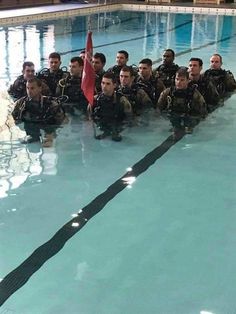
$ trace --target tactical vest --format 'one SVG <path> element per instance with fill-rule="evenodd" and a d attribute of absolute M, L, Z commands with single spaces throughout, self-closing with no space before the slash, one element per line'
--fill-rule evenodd
<path fill-rule="evenodd" d="M 194 87 L 200 92 L 203 97 L 207 94 L 208 84 L 208 80 L 207 82 L 206 78 L 202 77 L 197 81 L 190 81 L 189 86 L 189 87 L 194 88 Z"/>
<path fill-rule="evenodd" d="M 107 70 L 109 71 L 107 72 L 111 72 L 113 73 L 115 77 L 118 82 L 120 81 L 119 78 L 120 72 L 123 66 L 115 65 Z"/>
<path fill-rule="evenodd" d="M 17 77 L 17 78 L 13 85 L 11 85 L 8 91 L 9 95 L 16 99 L 20 99 L 22 97 L 26 96 L 26 82 L 27 82 L 24 78 L 22 74 L 21 76 Z"/>
<path fill-rule="evenodd" d="M 98 94 L 102 92 L 101 86 L 102 78 L 105 72 L 103 69 L 101 72 L 95 74 L 95 83 L 96 93 Z"/>
<path fill-rule="evenodd" d="M 222 69 L 215 70 L 213 69 L 208 69 L 204 74 L 205 77 L 212 80 L 216 87 L 219 94 L 219 95 L 223 95 L 226 91 L 225 81 L 226 79 L 227 71 Z"/>
<path fill-rule="evenodd" d="M 161 64 L 157 69 L 156 71 L 157 71 L 160 78 L 163 82 L 165 86 L 165 87 L 169 87 L 173 85 L 174 85 L 175 76 L 177 71 L 179 67 L 177 64 L 173 64 L 170 66 L 166 66 L 165 64 Z"/>
<path fill-rule="evenodd" d="M 118 122 L 123 120 L 124 118 L 124 111 L 122 106 L 120 102 L 120 98 L 123 96 L 119 92 L 115 92 L 115 93 L 112 97 L 106 96 L 102 93 L 97 97 L 93 111 L 92 116 L 94 121 L 100 123 L 111 123 L 115 121 Z"/>
<path fill-rule="evenodd" d="M 158 98 L 157 87 L 157 83 L 158 79 L 157 77 L 151 76 L 150 80 L 146 81 L 145 81 L 140 77 L 138 78 L 136 83 L 138 87 L 143 89 L 145 91 L 152 101 L 155 106 L 156 103 Z"/>
<path fill-rule="evenodd" d="M 190 113 L 192 109 L 192 104 L 194 92 L 196 88 L 196 86 L 192 86 L 194 87 L 188 87 L 187 89 L 183 90 L 179 90 L 174 87 L 170 87 L 170 93 L 167 97 L 167 103 L 168 101 L 167 107 L 167 111 L 169 114 L 174 113 L 181 115 L 186 115 Z"/>
<path fill-rule="evenodd" d="M 68 73 L 65 69 L 62 68 L 60 69 L 56 72 L 50 72 L 50 69 L 46 68 L 44 68 L 37 74 L 37 78 L 38 78 L 46 83 L 50 90 L 53 95 L 55 95 L 58 82 Z"/>
<path fill-rule="evenodd" d="M 66 78 L 59 81 L 59 84 L 62 89 L 62 95 L 64 95 L 68 96 L 70 102 L 77 102 L 84 101 L 85 99 L 83 92 L 81 88 L 81 78 L 75 78 L 69 75 Z"/>
<path fill-rule="evenodd" d="M 34 101 L 30 99 L 27 96 L 18 101 L 21 101 L 18 105 L 17 111 L 14 117 L 16 120 L 20 120 L 26 122 L 39 123 L 52 124 L 56 124 L 57 122 L 55 117 L 58 112 L 63 112 L 63 110 L 60 103 L 57 99 L 58 98 L 43 96 L 40 101 Z M 57 102 L 58 106 L 52 107 L 52 101 L 53 101 Z"/>
<path fill-rule="evenodd" d="M 124 86 L 119 86 L 118 90 L 116 91 L 119 93 L 124 96 L 128 99 L 130 103 L 135 103 L 137 95 L 138 90 L 136 86 L 130 86 L 132 87 Z"/>

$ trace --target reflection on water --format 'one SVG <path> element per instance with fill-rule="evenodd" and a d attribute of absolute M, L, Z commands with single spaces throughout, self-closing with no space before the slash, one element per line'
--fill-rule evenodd
<path fill-rule="evenodd" d="M 234 293 L 232 289 L 232 272 L 235 264 L 234 227 L 234 218 L 233 176 L 228 176 L 232 171 L 234 155 L 231 137 L 235 107 L 227 105 L 211 119 L 217 122 L 217 127 L 207 120 L 195 133 L 179 143 L 170 151 L 139 180 L 129 174 L 123 181 L 131 190 L 127 190 L 110 203 L 101 215 L 97 216 L 76 240 L 70 242 L 62 252 L 37 274 L 36 283 L 26 285 L 23 292 L 17 293 L 7 303 L 20 313 L 25 313 L 24 309 L 27 304 L 28 313 L 79 313 L 87 310 L 91 313 L 136 313 L 142 308 L 144 313 L 199 313 L 203 314 L 218 313 L 213 309 L 228 306 L 222 313 L 231 313 L 234 306 Z M 3 218 L 0 223 L 2 251 L 5 257 L 1 260 L 1 277 L 9 272 L 31 254 L 33 250 L 46 241 L 64 224 L 72 210 L 76 212 L 101 193 L 126 171 L 133 171 L 126 166 L 132 165 L 168 137 L 168 121 L 153 118 L 149 125 L 125 129 L 124 140 L 118 144 L 109 140 L 100 142 L 93 139 L 92 126 L 87 122 L 75 117 L 58 132 L 56 147 L 43 149 L 37 144 L 25 146 L 15 142 L 2 142 L 0 146 L 0 196 L 3 200 Z M 194 52 L 200 57 L 207 58 L 213 50 L 223 48 L 214 41 L 222 36 L 215 37 L 216 21 L 205 16 L 194 20 L 191 15 L 173 15 L 165 13 L 127 13 L 119 12 L 104 16 L 94 15 L 92 22 L 95 51 L 103 51 L 108 57 L 107 67 L 114 62 L 116 50 L 126 48 L 130 53 L 130 62 L 135 63 L 146 55 L 155 60 L 161 56 L 163 48 L 169 46 L 178 52 L 213 42 L 216 46 Z M 15 75 L 20 73 L 22 60 L 32 58 L 37 67 L 45 66 L 47 54 L 53 50 L 62 51 L 64 65 L 68 64 L 68 59 L 84 46 L 86 17 L 0 30 L 0 37 L 9 39 L 4 45 L 0 76 L 4 86 Z M 231 38 L 234 27 L 232 17 L 219 17 L 218 32 Z M 232 22 L 232 28 L 223 31 L 220 25 L 229 18 Z M 65 302 L 65 291 L 63 287 L 67 287 L 70 302 Z M 233 65 L 234 60 L 227 58 L 227 54 L 234 50 L 234 43 L 230 51 L 223 55 Z M 56 176 L 48 179 L 44 185 L 43 175 Z M 16 49 L 20 49 L 17 61 L 12 59 L 16 54 Z M 73 275 L 71 266 L 73 262 L 76 267 Z M 182 61 L 187 61 L 189 56 L 185 54 Z M 115 15 L 119 17 L 120 22 L 116 23 Z M 222 224 L 228 227 L 226 233 Z M 136 300 L 132 304 L 126 300 Z M 101 245 L 98 250 L 98 240 Z"/>
<path fill-rule="evenodd" d="M 182 51 L 188 48 L 195 49 L 200 45 L 207 45 L 211 43 L 210 49 L 215 51 L 224 50 L 226 53 L 226 47 L 231 44 L 234 38 L 236 19 L 232 16 L 217 16 L 182 14 L 177 14 L 158 12 L 127 12 L 119 11 L 95 14 L 90 16 L 82 16 L 50 21 L 40 22 L 29 25 L 5 27 L 0 28 L 1 53 L 0 66 L 1 69 L 0 76 L 1 89 L 5 89 L 21 72 L 22 63 L 27 60 L 33 61 L 37 69 L 47 66 L 47 56 L 53 51 L 59 51 L 62 55 L 62 61 L 63 65 L 68 65 L 70 58 L 80 52 L 85 46 L 86 36 L 89 19 L 94 38 L 94 42 L 95 50 L 104 52 L 107 56 L 107 66 L 112 65 L 115 61 L 115 55 L 116 51 L 124 48 L 131 53 L 130 60 L 133 64 L 145 57 L 149 57 L 155 61 L 160 59 L 162 52 L 165 48 L 174 48 L 176 52 Z M 227 41 L 219 42 L 221 37 L 229 37 Z M 136 49 L 138 46 L 143 49 Z"/>
<path fill-rule="evenodd" d="M 231 50 L 226 48 L 230 45 L 235 48 L 235 18 L 231 16 L 214 16 L 152 12 L 127 12 L 120 11 L 95 14 L 91 16 L 82 16 L 35 23 L 28 25 L 0 27 L 0 40 L 2 44 L 0 63 L 0 88 L 5 90 L 16 77 L 21 74 L 22 63 L 27 60 L 33 61 L 37 69 L 47 66 L 47 56 L 53 51 L 61 52 L 63 65 L 68 65 L 70 59 L 85 47 L 86 36 L 89 18 L 93 33 L 94 51 L 101 51 L 107 55 L 107 68 L 115 62 L 115 55 L 117 50 L 126 49 L 130 54 L 130 63 L 136 63 L 146 56 L 160 63 L 163 49 L 172 47 L 178 55 L 176 62 L 180 65 L 186 63 L 192 51 L 195 56 L 200 56 L 207 65 L 212 50 L 222 53 L 225 60 L 226 68 L 235 69 L 235 61 L 227 57 Z M 29 151 L 37 146 L 25 147 L 16 143 L 6 142 L 6 137 L 0 147 L 1 175 L 0 197 L 5 197 L 9 191 L 18 187 L 31 176 L 37 176 L 42 173 L 50 175 L 56 174 L 57 156 L 53 148 L 44 151 L 38 147 L 36 152 Z M 220 42 L 223 37 L 228 39 Z M 21 138 L 20 133 L 16 138 Z"/>
<path fill-rule="evenodd" d="M 9 192 L 16 189 L 20 186 L 30 177 L 35 177 L 41 174 L 50 175 L 55 175 L 57 172 L 56 164 L 57 166 L 57 155 L 54 147 L 48 148 L 42 148 L 37 144 L 33 144 L 28 146 L 24 146 L 19 144 L 9 143 L 1 143 L 0 146 L 0 198 L 7 197 Z"/>
<path fill-rule="evenodd" d="M 15 124 L 12 114 L 11 116 L 14 107 L 13 103 L 6 92 L 1 92 L 0 95 L 0 198 L 7 197 L 9 192 L 10 191 L 16 189 L 26 181 L 28 177 L 37 176 L 41 174 L 51 175 L 55 175 L 56 173 L 57 156 L 53 148 L 45 148 L 43 151 L 39 144 L 33 144 L 27 146 L 20 144 L 20 140 L 26 136 L 25 131 Z"/>

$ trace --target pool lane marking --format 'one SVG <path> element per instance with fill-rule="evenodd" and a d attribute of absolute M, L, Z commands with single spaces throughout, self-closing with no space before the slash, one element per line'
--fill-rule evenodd
<path fill-rule="evenodd" d="M 61 33 L 57 33 L 57 36 L 64 36 L 70 34 L 82 33 L 86 33 L 87 35 L 87 28 L 81 30 L 77 30 L 71 31 Z M 116 23 L 117 25 L 120 24 L 132 21 L 133 20 L 135 20 L 139 18 L 137 17 L 131 17 L 133 18 L 129 18 L 122 20 L 118 23 Z M 112 25 L 107 25 L 103 27 L 103 28 L 107 29 L 112 26 L 114 26 L 114 24 L 110 24 Z M 93 27 L 92 26 L 91 31 L 97 30 L 97 27 Z"/>
<path fill-rule="evenodd" d="M 211 41 L 202 45 L 192 48 L 187 49 L 179 52 L 175 54 L 175 58 L 176 57 L 190 53 L 194 51 L 200 50 L 207 47 L 214 45 L 221 42 L 227 41 L 233 38 L 234 37 L 236 37 L 236 34 L 233 34 L 233 35 L 225 37 L 221 39 L 213 41 Z M 140 37 L 136 37 L 132 39 L 129 39 L 106 44 L 95 46 L 92 48 L 99 48 L 103 47 L 117 44 L 131 41 L 149 37 L 156 35 L 157 34 L 148 34 L 150 35 Z M 61 55 L 65 55 L 72 52 L 78 52 L 84 50 L 84 48 L 80 49 L 73 50 L 65 52 L 60 53 Z M 153 64 L 156 64 L 162 61 L 162 58 L 159 58 L 155 60 L 154 59 Z M 177 28 L 181 27 L 185 24 L 189 23 L 190 22 L 186 22 L 186 23 L 179 25 L 175 28 L 168 30 L 171 31 Z M 159 34 L 161 33 L 165 33 L 163 32 L 159 32 Z M 44 60 L 44 59 L 45 58 L 41 59 Z"/>
<path fill-rule="evenodd" d="M 127 173 L 108 188 L 105 192 L 101 194 L 85 207 L 83 209 L 81 213 L 62 227 L 49 241 L 45 243 L 33 252 L 32 255 L 14 270 L 7 275 L 0 283 L 0 306 L 16 291 L 23 286 L 36 271 L 49 259 L 60 251 L 68 240 L 84 226 L 88 220 L 99 212 L 112 198 L 127 186 L 121 180 L 127 176 L 127 175 L 136 177 L 146 170 L 158 159 L 166 152 L 179 140 L 185 135 L 183 133 L 178 140 L 173 141 L 171 136 L 166 139 L 161 145 L 156 148 L 133 166 L 132 171 Z M 178 56 L 186 54 L 193 51 L 198 50 L 216 43 L 225 41 L 230 39 L 236 35 L 235 33 L 234 35 L 193 48 L 185 50 L 176 54 Z M 145 164 L 148 160 L 150 164 L 140 172 L 135 169 L 141 169 L 140 166 Z M 79 226 L 72 228 L 72 224 L 79 224 Z M 118 189 L 114 195 L 114 188 Z M 160 61 L 156 60 L 156 63 L 161 61 L 161 58 Z M 49 246 L 51 250 L 47 250 Z M 23 271 L 27 269 L 27 273 Z M 154 161 L 152 160 L 155 155 Z"/>
<path fill-rule="evenodd" d="M 198 50 L 200 50 L 209 46 L 215 45 L 215 44 L 229 40 L 234 37 L 236 36 L 236 34 L 231 35 L 233 36 L 228 36 L 221 39 L 209 42 L 204 44 L 197 47 L 191 48 L 188 49 L 175 54 L 176 56 L 180 56 L 188 53 L 191 52 Z"/>
<path fill-rule="evenodd" d="M 24 262 L 6 276 L 0 283 L 0 306 L 16 291 L 23 286 L 36 271 L 49 259 L 60 251 L 68 240 L 82 228 L 90 218 L 97 214 L 107 203 L 126 187 L 126 184 L 120 180 L 128 176 L 138 176 L 145 171 L 158 159 L 174 145 L 178 141 L 185 135 L 183 134 L 179 136 L 178 140 L 173 141 L 172 136 L 168 137 L 161 145 L 157 147 L 137 163 L 133 167 L 131 172 L 127 172 L 124 176 L 108 187 L 108 189 L 93 200 L 93 201 L 83 208 L 81 213 L 66 224 L 47 242 L 34 251 Z M 177 56 L 183 55 L 193 51 L 201 49 L 214 44 L 228 40 L 236 36 L 236 34 L 193 48 L 188 49 L 175 54 Z M 72 224 L 80 225 L 76 227 L 72 227 Z M 148 166 L 144 164 L 148 163 L 148 159 L 150 164 Z M 140 173 L 138 173 L 137 169 L 141 169 Z M 154 63 L 160 62 L 159 59 Z M 47 250 L 49 246 L 51 250 Z M 117 192 L 114 191 L 116 187 Z"/>
<path fill-rule="evenodd" d="M 113 45 L 120 44 L 127 42 L 135 41 L 138 40 L 155 36 L 158 34 L 163 34 L 167 32 L 165 31 L 159 31 L 161 32 L 149 34 L 142 36 L 135 37 L 118 41 L 116 41 L 109 43 L 99 45 L 95 46 L 93 46 L 93 49 L 100 48 Z M 192 23 L 192 20 L 190 20 L 171 28 L 166 31 L 170 32 L 174 30 L 182 27 Z M 71 53 L 78 52 L 82 50 L 84 50 L 84 48 L 79 48 L 77 49 L 71 50 L 63 52 L 60 52 L 61 55 L 65 55 Z"/>
<path fill-rule="evenodd" d="M 5 276 L 0 283 L 0 306 L 12 295 L 26 283 L 34 273 L 40 269 L 44 263 L 59 252 L 64 246 L 68 240 L 84 227 L 87 222 L 104 208 L 106 204 L 129 185 L 129 178 L 137 177 L 143 173 L 168 151 L 175 144 L 185 136 L 184 132 L 182 132 L 177 139 L 173 139 L 172 135 L 170 136 L 158 146 L 133 165 L 129 172 L 128 171 L 120 178 L 112 184 L 104 191 L 78 212 L 77 216 L 72 219 L 59 229 L 51 239 L 40 246 L 22 263 L 16 268 Z"/>
<path fill-rule="evenodd" d="M 234 37 L 236 36 L 236 34 L 231 35 L 233 36 L 228 36 L 224 38 L 214 41 L 209 42 L 199 46 L 192 48 L 187 49 L 179 52 L 177 53 L 175 53 L 175 57 L 181 56 L 194 51 L 200 50 L 209 46 L 214 45 L 217 43 L 223 42 L 229 40 Z M 158 58 L 157 60 L 153 61 L 153 65 L 154 64 L 158 63 L 162 61 L 162 58 Z"/>
<path fill-rule="evenodd" d="M 189 20 L 165 31 L 160 31 L 157 33 L 149 34 L 128 39 L 117 41 L 110 43 L 94 46 L 93 45 L 93 49 L 100 48 L 113 45 L 119 44 L 127 42 L 134 41 L 138 40 L 155 36 L 158 34 L 163 34 L 167 32 L 170 32 L 176 29 L 180 28 L 189 24 L 192 24 L 192 20 Z M 84 51 L 83 50 L 86 48 L 82 47 L 84 48 L 80 48 L 63 52 L 60 52 L 60 55 L 65 55 L 71 53 Z M 43 57 L 42 56 L 41 61 L 46 60 L 48 59 Z M 74 34 L 72 33 L 77 33 L 77 31 L 73 32 L 70 33 Z M 128 20 L 128 19 L 124 21 L 127 22 Z M 59 34 L 59 36 L 61 35 L 63 34 Z M 85 31 L 84 29 L 83 32 Z"/>

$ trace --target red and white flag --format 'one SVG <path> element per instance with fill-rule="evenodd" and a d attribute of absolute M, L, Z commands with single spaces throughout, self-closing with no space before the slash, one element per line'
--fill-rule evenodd
<path fill-rule="evenodd" d="M 92 39 L 92 32 L 89 31 L 87 36 L 87 40 L 85 54 L 84 66 L 83 70 L 81 87 L 86 98 L 91 106 L 93 105 L 94 100 L 95 80 L 95 73 L 94 69 L 92 65 L 93 48 Z"/>

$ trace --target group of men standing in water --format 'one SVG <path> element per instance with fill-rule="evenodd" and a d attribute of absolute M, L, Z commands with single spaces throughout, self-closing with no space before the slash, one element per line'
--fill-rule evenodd
<path fill-rule="evenodd" d="M 49 67 L 41 70 L 36 74 L 33 62 L 24 62 L 21 74 L 10 87 L 8 92 L 15 101 L 15 108 L 12 114 L 16 122 L 23 122 L 27 136 L 22 143 L 36 142 L 41 140 L 41 130 L 44 130 L 43 146 L 52 146 L 57 127 L 67 121 L 67 116 L 79 112 L 86 117 L 88 116 L 93 120 L 96 139 L 102 139 L 109 136 L 115 141 L 121 141 L 121 131 L 125 124 L 130 126 L 135 125 L 138 119 L 148 110 L 155 110 L 158 115 L 164 115 L 168 117 L 172 125 L 174 138 L 178 137 L 179 132 L 192 133 L 194 127 L 211 112 L 217 108 L 229 94 L 236 89 L 236 82 L 232 73 L 222 68 L 222 57 L 218 54 L 213 54 L 210 59 L 210 68 L 202 74 L 203 64 L 201 58 L 191 58 L 187 67 L 180 67 L 174 63 L 175 55 L 173 49 L 165 49 L 163 56 L 163 62 L 154 70 L 152 60 L 148 58 L 141 59 L 138 66 L 128 66 L 129 56 L 128 52 L 124 50 L 117 51 L 116 64 L 105 71 L 106 58 L 103 53 L 95 53 L 92 57 L 91 61 L 95 74 L 94 103 L 89 105 L 81 87 L 85 52 L 81 52 L 80 56 L 70 58 L 69 71 L 61 65 L 61 57 L 59 53 L 54 52 L 49 55 L 48 61 Z"/>

